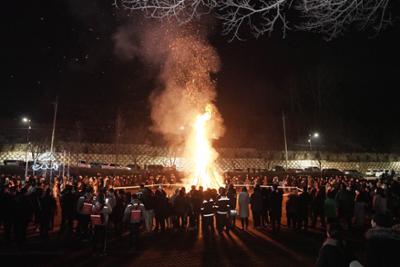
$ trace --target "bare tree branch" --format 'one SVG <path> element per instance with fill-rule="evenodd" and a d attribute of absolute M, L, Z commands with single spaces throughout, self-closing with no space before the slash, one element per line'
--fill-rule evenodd
<path fill-rule="evenodd" d="M 138 10 L 143 11 L 146 16 L 148 17 L 160 19 L 169 18 L 175 18 L 178 22 L 183 23 L 189 22 L 195 18 L 208 13 L 212 10 L 217 6 L 216 0 L 114 0 L 114 6 L 118 7 L 122 7 L 129 10 Z"/>
<path fill-rule="evenodd" d="M 327 40 L 331 40 L 337 37 L 344 32 L 347 27 L 353 24 L 364 30 L 371 27 L 375 33 L 379 33 L 385 25 L 386 25 L 390 22 L 390 18 L 387 12 L 387 7 L 390 0 L 303 0 L 303 3 L 297 5 L 296 7 L 303 15 L 306 21 L 296 28 L 303 31 L 312 31 L 323 34 Z"/>
<path fill-rule="evenodd" d="M 392 20 L 388 11 L 389 0 L 114 0 L 114 6 L 130 10 L 141 10 L 147 17 L 160 19 L 169 18 L 175 18 L 178 23 L 186 23 L 205 14 L 214 12 L 216 17 L 222 21 L 223 27 L 223 34 L 232 36 L 232 39 L 241 39 L 241 29 L 249 29 L 256 38 L 266 33 L 271 33 L 278 28 L 282 31 L 283 37 L 287 36 L 286 31 L 291 29 L 321 33 L 328 40 L 338 37 L 351 25 L 355 25 L 362 30 L 371 29 L 377 34 Z M 294 6 L 295 14 L 303 19 L 295 18 L 295 23 L 288 20 L 288 13 Z"/>
<path fill-rule="evenodd" d="M 260 0 L 256 1 L 248 0 L 222 0 L 219 4 L 217 17 L 222 21 L 224 28 L 222 33 L 226 35 L 231 34 L 233 39 L 240 39 L 239 32 L 243 24 L 247 24 L 254 36 L 257 37 L 265 33 L 271 33 L 279 21 L 282 25 L 283 35 L 284 37 L 287 29 L 289 29 L 285 14 L 286 9 L 291 1 L 289 0 L 282 0 L 266 1 Z M 257 23 L 253 22 L 257 19 Z"/>

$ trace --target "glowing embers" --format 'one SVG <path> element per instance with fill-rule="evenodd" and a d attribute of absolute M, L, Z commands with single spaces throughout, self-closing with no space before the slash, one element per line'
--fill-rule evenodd
<path fill-rule="evenodd" d="M 215 164 L 218 154 L 212 146 L 212 128 L 211 126 L 213 118 L 213 109 L 211 105 L 207 105 L 204 113 L 198 115 L 195 119 L 190 137 L 188 142 L 189 156 L 193 170 L 190 177 L 188 186 L 194 185 L 203 187 L 204 189 L 209 188 L 218 188 L 223 185 L 222 177 L 217 170 Z"/>

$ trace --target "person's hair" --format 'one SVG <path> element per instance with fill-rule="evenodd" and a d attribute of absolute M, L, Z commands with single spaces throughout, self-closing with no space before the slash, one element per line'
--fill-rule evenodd
<path fill-rule="evenodd" d="M 339 240 L 341 239 L 341 235 L 342 229 L 341 225 L 338 223 L 330 223 L 332 224 L 328 224 L 327 231 L 327 232 L 331 238 Z"/>
<path fill-rule="evenodd" d="M 375 214 L 372 220 L 378 225 L 376 226 L 383 227 L 391 227 L 392 225 L 392 217 L 387 214 L 383 214 L 379 213 L 377 214 Z"/>
<path fill-rule="evenodd" d="M 245 185 L 242 189 L 242 192 L 247 192 L 247 189 Z"/>
<path fill-rule="evenodd" d="M 131 198 L 134 199 L 138 199 L 138 198 L 136 193 L 135 193 L 131 195 Z"/>

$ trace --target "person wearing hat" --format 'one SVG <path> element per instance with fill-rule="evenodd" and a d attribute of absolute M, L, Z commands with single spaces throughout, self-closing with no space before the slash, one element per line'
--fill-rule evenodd
<path fill-rule="evenodd" d="M 224 227 L 227 233 L 230 229 L 228 221 L 228 217 L 230 209 L 230 200 L 227 196 L 226 194 L 226 190 L 224 188 L 220 188 L 220 195 L 215 204 L 216 212 L 217 229 L 220 234 L 224 229 Z"/>

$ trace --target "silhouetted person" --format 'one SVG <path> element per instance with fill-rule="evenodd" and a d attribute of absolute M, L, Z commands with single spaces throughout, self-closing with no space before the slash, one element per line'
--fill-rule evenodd
<path fill-rule="evenodd" d="M 333 223 L 335 224 L 329 224 L 327 228 L 327 237 L 320 250 L 318 258 L 316 263 L 316 267 L 348 267 L 351 261 L 351 257 L 348 256 L 348 251 L 345 247 L 344 243 L 342 240 L 341 234 L 342 230 L 339 224 Z"/>
<path fill-rule="evenodd" d="M 304 186 L 303 191 L 299 196 L 299 217 L 298 226 L 299 228 L 304 227 L 304 230 L 308 230 L 308 223 L 309 211 L 309 207 L 311 199 L 310 195 L 307 190 L 307 187 L 305 187 Z"/>
<path fill-rule="evenodd" d="M 251 206 L 253 217 L 253 224 L 255 228 L 259 228 L 261 225 L 261 219 L 263 204 L 263 199 L 259 184 L 254 189 L 254 191 L 250 199 Z"/>
<path fill-rule="evenodd" d="M 286 203 L 286 210 L 287 224 L 289 228 L 293 228 L 294 229 L 297 227 L 299 203 L 297 202 L 299 202 L 297 194 L 289 194 Z"/>
<path fill-rule="evenodd" d="M 389 267 L 399 267 L 399 261 L 398 256 L 400 245 L 400 231 L 391 228 L 392 224 L 392 220 L 390 216 L 385 214 L 376 214 L 371 221 L 372 228 L 367 231 L 365 235 L 366 239 L 366 254 L 367 258 L 366 263 L 366 267 L 376 267 L 380 266 Z"/>
<path fill-rule="evenodd" d="M 133 193 L 131 202 L 125 208 L 123 221 L 128 224 L 130 233 L 129 238 L 129 247 L 138 246 L 139 243 L 140 227 L 144 221 L 144 216 L 143 216 L 145 209 L 144 205 L 141 202 L 138 198 L 136 194 L 134 194 Z"/>
<path fill-rule="evenodd" d="M 168 213 L 168 199 L 166 198 L 165 191 L 164 193 L 162 189 L 159 189 L 155 191 L 155 199 L 154 197 L 155 205 L 155 216 L 156 224 L 155 231 L 161 230 L 161 232 L 165 232 L 166 220 Z"/>
<path fill-rule="evenodd" d="M 48 232 L 50 228 L 50 224 L 53 219 L 53 216 L 55 212 L 56 208 L 56 202 L 54 198 L 51 194 L 51 192 L 50 188 L 46 188 L 42 195 L 40 199 L 40 235 L 42 239 L 48 239 Z"/>
<path fill-rule="evenodd" d="M 14 205 L 15 203 L 14 210 L 15 214 L 14 219 L 14 224 L 15 238 L 19 249 L 23 249 L 26 239 L 26 234 L 28 223 L 32 215 L 32 207 L 27 195 L 26 194 L 26 188 L 22 188 L 21 191 L 16 194 Z"/>
<path fill-rule="evenodd" d="M 220 195 L 217 200 L 215 204 L 216 213 L 217 227 L 218 232 L 221 233 L 225 229 L 227 233 L 230 229 L 230 225 L 228 221 L 230 208 L 230 199 L 226 196 L 226 192 L 224 188 L 220 188 Z"/>
<path fill-rule="evenodd" d="M 178 194 L 175 199 L 174 204 L 174 209 L 177 216 L 177 226 L 181 228 L 185 228 L 187 225 L 187 218 L 189 210 L 189 201 L 187 197 L 185 192 L 185 188 L 181 188 Z"/>
<path fill-rule="evenodd" d="M 71 236 L 73 228 L 73 224 L 75 213 L 75 209 L 76 205 L 75 200 L 75 196 L 72 192 L 72 187 L 71 185 L 67 185 L 63 191 L 62 190 L 60 199 L 61 211 L 61 218 L 60 233 L 59 231 L 60 236 L 61 236 L 65 234 L 65 236 L 68 240 Z"/>
<path fill-rule="evenodd" d="M 243 187 L 242 190 L 243 191 L 239 193 L 239 201 L 238 199 L 239 205 L 239 216 L 241 220 L 241 225 L 243 230 L 247 229 L 248 227 L 248 223 L 250 198 L 246 187 Z"/>
<path fill-rule="evenodd" d="M 272 228 L 273 231 L 279 231 L 280 229 L 281 220 L 282 212 L 282 205 L 283 193 L 280 189 L 279 191 L 277 184 L 273 184 L 273 190 L 270 194 L 270 212 Z"/>

